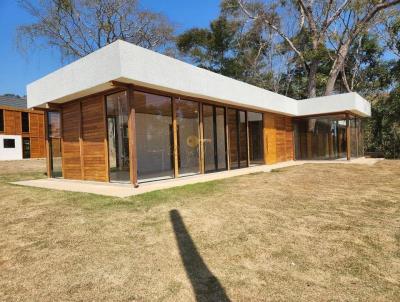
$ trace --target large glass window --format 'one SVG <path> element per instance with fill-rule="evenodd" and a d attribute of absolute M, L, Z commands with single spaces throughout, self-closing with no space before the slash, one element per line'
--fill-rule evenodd
<path fill-rule="evenodd" d="M 21 112 L 22 131 L 23 132 L 29 132 L 30 128 L 29 130 L 29 113 L 27 112 Z"/>
<path fill-rule="evenodd" d="M 248 158 L 247 137 L 247 119 L 246 112 L 244 111 L 239 111 L 239 151 L 240 163 L 240 167 L 247 167 L 248 165 Z"/>
<path fill-rule="evenodd" d="M 238 133 L 239 135 L 238 126 L 238 111 L 234 109 L 228 109 L 228 118 L 229 140 L 229 145 L 230 165 L 230 169 L 240 168 L 239 167 L 239 158 L 238 156 L 239 150 Z"/>
<path fill-rule="evenodd" d="M 247 133 L 247 125 L 246 112 L 240 110 L 232 109 L 228 109 L 228 124 L 229 130 L 230 162 L 230 168 L 232 169 L 244 167 L 248 166 Z"/>
<path fill-rule="evenodd" d="M 0 109 L 0 132 L 3 132 L 4 130 L 4 110 L 2 109 Z"/>
<path fill-rule="evenodd" d="M 222 170 L 226 170 L 226 152 L 225 129 L 225 109 L 221 107 L 218 107 L 210 105 L 203 105 L 204 145 L 205 171 L 208 172 Z"/>
<path fill-rule="evenodd" d="M 139 181 L 146 181 L 173 177 L 174 173 L 173 166 L 173 140 L 172 117 L 172 107 L 171 98 L 152 94 L 135 91 L 134 96 L 134 105 L 136 116 L 136 130 L 137 168 Z"/>
<path fill-rule="evenodd" d="M 106 97 L 108 139 L 109 153 L 110 181 L 130 181 L 129 150 L 128 123 L 129 110 L 129 106 L 127 98 L 127 92 L 119 92 Z"/>
<path fill-rule="evenodd" d="M 263 118 L 262 113 L 248 112 L 248 117 L 249 139 L 250 163 L 251 165 L 259 164 L 264 164 L 263 139 Z"/>
<path fill-rule="evenodd" d="M 327 116 L 315 117 L 296 119 L 294 123 L 295 143 L 295 159 L 333 159 L 344 158 L 347 156 L 346 123 L 346 119 L 344 115 L 337 115 L 333 116 Z"/>
<path fill-rule="evenodd" d="M 61 137 L 61 114 L 58 112 L 47 112 L 48 126 L 48 137 L 50 156 L 50 166 L 52 177 L 62 177 L 62 160 Z"/>
<path fill-rule="evenodd" d="M 176 101 L 176 115 L 178 139 L 178 157 L 179 175 L 183 176 L 198 173 L 200 172 L 200 159 L 199 155 L 200 151 L 199 124 L 199 103 L 192 101 L 177 99 Z"/>

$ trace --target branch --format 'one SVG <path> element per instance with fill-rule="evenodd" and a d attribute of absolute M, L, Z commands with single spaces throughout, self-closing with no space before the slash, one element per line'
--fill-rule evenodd
<path fill-rule="evenodd" d="M 327 18 L 325 23 L 324 23 L 322 27 L 322 31 L 325 32 L 330 26 L 340 15 L 347 5 L 349 4 L 350 0 L 345 0 L 342 4 L 336 11 L 328 20 Z"/>
<path fill-rule="evenodd" d="M 298 55 L 302 62 L 303 66 L 307 73 L 308 73 L 309 69 L 309 67 L 303 55 L 296 47 L 291 39 L 276 26 L 266 18 L 262 18 L 262 22 L 263 21 L 271 28 L 279 34 L 289 45 L 294 52 Z M 257 20 L 260 19 L 260 16 L 255 16 L 250 13 L 245 7 L 242 0 L 238 0 L 238 3 L 243 12 L 245 13 L 247 17 L 253 20 Z"/>

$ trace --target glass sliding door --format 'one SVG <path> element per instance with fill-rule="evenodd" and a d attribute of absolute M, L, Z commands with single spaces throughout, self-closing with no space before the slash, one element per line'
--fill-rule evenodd
<path fill-rule="evenodd" d="M 208 105 L 203 105 L 203 125 L 204 129 L 203 133 L 204 137 L 203 141 L 204 149 L 205 172 L 216 171 L 216 163 L 217 161 L 216 156 L 217 154 L 215 146 L 215 139 L 214 106 Z"/>
<path fill-rule="evenodd" d="M 247 167 L 248 165 L 247 135 L 247 121 L 246 112 L 244 111 L 233 109 L 228 109 L 228 117 L 229 139 L 229 144 L 230 148 L 229 152 L 230 156 L 230 168 L 233 169 Z"/>
<path fill-rule="evenodd" d="M 110 181 L 130 181 L 129 151 L 128 126 L 129 106 L 127 98 L 127 92 L 125 91 L 106 96 L 107 119 L 109 155 Z"/>
<path fill-rule="evenodd" d="M 216 170 L 218 171 L 227 169 L 227 164 L 226 143 L 226 134 L 225 127 L 226 123 L 225 118 L 225 109 L 221 107 L 215 107 L 215 132 L 216 150 L 217 154 L 216 159 Z"/>
<path fill-rule="evenodd" d="M 238 110 L 228 108 L 228 118 L 229 140 L 229 145 L 230 165 L 230 169 L 234 169 L 239 168 L 239 144 L 238 139 L 239 135 L 238 122 Z"/>
<path fill-rule="evenodd" d="M 203 105 L 204 148 L 205 172 L 210 172 L 222 170 L 226 170 L 226 151 L 225 128 L 225 109 L 221 107 L 218 107 L 210 105 Z"/>
<path fill-rule="evenodd" d="M 133 106 L 135 109 L 136 119 L 136 134 L 137 164 L 138 180 L 142 182 L 147 181 L 170 178 L 174 177 L 173 160 L 173 139 L 172 116 L 172 103 L 171 98 L 158 95 L 135 91 Z"/>
<path fill-rule="evenodd" d="M 50 166 L 52 177 L 57 178 L 62 176 L 62 161 L 61 138 L 61 114 L 58 112 L 47 112 L 48 132 L 48 137 L 50 162 Z"/>
<path fill-rule="evenodd" d="M 248 165 L 248 158 L 247 137 L 247 116 L 245 111 L 238 111 L 239 113 L 239 155 L 240 159 L 239 166 L 240 168 L 247 167 Z"/>
<path fill-rule="evenodd" d="M 295 152 L 295 157 L 297 160 L 302 159 L 318 159 L 323 160 L 344 158 L 347 156 L 346 125 L 345 115 L 334 115 L 330 116 L 326 116 L 295 119 L 294 128 L 295 137 L 294 135 L 296 149 Z"/>
<path fill-rule="evenodd" d="M 248 112 L 249 143 L 250 159 L 250 165 L 263 164 L 264 162 L 263 139 L 263 117 L 262 113 Z"/>
<path fill-rule="evenodd" d="M 200 173 L 200 148 L 199 125 L 199 103 L 197 102 L 179 99 L 175 99 L 177 128 L 178 152 L 178 159 L 179 175 L 182 176 Z"/>

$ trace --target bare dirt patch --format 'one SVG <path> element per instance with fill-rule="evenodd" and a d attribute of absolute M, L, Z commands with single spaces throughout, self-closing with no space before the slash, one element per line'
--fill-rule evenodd
<path fill-rule="evenodd" d="M 107 198 L 88 194 L 69 193 L 8 185 L 6 176 L 0 176 L 0 301 L 80 301 L 84 300 L 133 301 L 318 301 L 344 300 L 395 301 L 400 295 L 400 161 L 383 161 L 373 166 L 353 165 L 306 165 L 284 169 L 277 173 L 262 173 L 150 193 L 126 199 Z"/>

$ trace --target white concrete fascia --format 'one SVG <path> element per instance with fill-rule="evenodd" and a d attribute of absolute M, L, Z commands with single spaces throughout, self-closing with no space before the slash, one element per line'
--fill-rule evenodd
<path fill-rule="evenodd" d="M 306 99 L 298 101 L 298 108 L 297 115 L 302 116 L 306 115 L 310 115 L 323 114 L 329 112 L 333 113 L 340 112 L 348 111 L 360 116 L 365 117 L 371 116 L 371 107 L 369 102 L 356 93 L 352 92 L 352 93 L 339 94 L 335 95 Z"/>
<path fill-rule="evenodd" d="M 179 94 L 216 101 L 229 105 L 237 105 L 254 109 L 273 112 L 291 116 L 319 114 L 343 111 L 349 111 L 362 116 L 370 116 L 370 104 L 357 94 L 353 93 L 298 101 L 288 97 L 233 79 L 215 73 L 123 41 L 117 41 L 96 51 L 32 83 L 27 86 L 28 104 L 29 108 L 44 106 L 47 102 L 62 103 L 112 88 L 111 81 L 119 81 Z"/>

